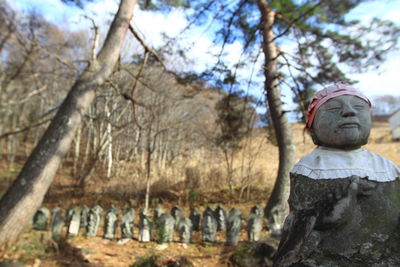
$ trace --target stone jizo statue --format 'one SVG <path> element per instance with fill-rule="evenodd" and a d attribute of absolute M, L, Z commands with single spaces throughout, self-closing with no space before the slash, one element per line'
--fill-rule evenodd
<path fill-rule="evenodd" d="M 163 209 L 160 207 L 158 207 L 154 209 L 153 212 L 153 221 L 157 222 L 160 216 L 165 213 Z"/>
<path fill-rule="evenodd" d="M 199 231 L 200 229 L 200 225 L 201 215 L 199 211 L 196 208 L 192 207 L 190 211 L 189 219 L 191 220 L 192 224 L 193 231 Z"/>
<path fill-rule="evenodd" d="M 52 217 L 51 224 L 52 236 L 53 240 L 58 241 L 61 239 L 61 235 L 62 229 L 64 225 L 64 220 L 62 216 L 62 210 L 58 207 L 56 207 L 52 209 Z"/>
<path fill-rule="evenodd" d="M 192 231 L 193 227 L 192 222 L 189 218 L 182 218 L 178 223 L 178 229 L 180 241 L 182 243 L 191 243 L 192 241 Z"/>
<path fill-rule="evenodd" d="M 36 212 L 33 218 L 33 229 L 38 230 L 47 230 L 48 225 L 50 217 L 50 212 L 46 207 L 42 207 Z"/>
<path fill-rule="evenodd" d="M 252 207 L 250 211 L 250 214 L 254 214 L 255 215 L 263 218 L 264 216 L 264 210 L 258 205 L 256 205 Z"/>
<path fill-rule="evenodd" d="M 98 231 L 102 215 L 103 209 L 98 205 L 97 205 L 90 209 L 88 222 L 86 231 L 86 235 L 89 237 L 93 237 L 96 236 Z"/>
<path fill-rule="evenodd" d="M 232 208 L 229 213 L 226 222 L 226 245 L 231 246 L 237 245 L 239 241 L 239 236 L 241 228 L 241 224 L 242 216 L 241 212 L 237 209 L 236 208 Z"/>
<path fill-rule="evenodd" d="M 263 221 L 264 213 L 263 209 L 258 206 L 254 206 L 251 210 L 250 214 L 247 218 L 247 228 L 248 240 L 252 242 L 257 241 L 261 238 L 260 237 L 263 225 Z"/>
<path fill-rule="evenodd" d="M 175 225 L 175 221 L 174 217 L 170 214 L 165 214 L 164 212 L 159 218 L 157 223 L 158 237 L 158 241 L 161 242 L 171 242 L 173 241 L 173 237 Z"/>
<path fill-rule="evenodd" d="M 205 242 L 214 242 L 217 230 L 217 222 L 214 216 L 214 211 L 209 207 L 207 207 L 203 213 L 202 226 L 202 241 Z"/>
<path fill-rule="evenodd" d="M 66 211 L 65 222 L 66 225 L 69 225 L 75 212 L 75 207 L 76 209 L 75 205 L 71 204 L 67 209 Z"/>
<path fill-rule="evenodd" d="M 310 131 L 313 141 L 317 146 L 310 154 L 302 158 L 293 168 L 290 174 L 291 186 L 289 201 L 290 213 L 286 219 L 280 244 L 274 262 L 274 266 L 400 266 L 400 227 L 399 223 L 400 213 L 400 169 L 385 158 L 370 152 L 361 147 L 367 143 L 371 128 L 371 104 L 367 97 L 346 83 L 339 82 L 316 93 L 312 99 L 308 109 L 306 129 Z"/>
<path fill-rule="evenodd" d="M 139 218 L 139 222 L 138 225 L 139 229 L 138 240 L 141 242 L 150 242 L 151 240 L 151 235 L 152 223 L 148 217 L 144 212 L 145 211 L 141 211 Z"/>
<path fill-rule="evenodd" d="M 127 208 L 123 210 L 123 215 L 121 221 L 121 226 L 120 224 L 121 229 L 121 233 L 122 239 L 133 239 L 134 231 L 134 224 L 135 210 L 132 208 Z"/>
<path fill-rule="evenodd" d="M 104 226 L 104 238 L 109 239 L 114 239 L 117 227 L 118 221 L 118 209 L 114 207 L 111 207 L 107 212 L 106 214 Z"/>
<path fill-rule="evenodd" d="M 79 234 L 81 217 L 81 211 L 80 207 L 75 207 L 75 208 L 71 210 L 69 216 L 70 214 L 71 218 L 69 221 L 68 230 L 68 237 L 74 237 L 78 235 Z"/>
<path fill-rule="evenodd" d="M 84 229 L 86 229 L 88 222 L 89 215 L 90 209 L 87 205 L 82 205 L 81 208 L 80 217 L 81 215 L 80 222 L 80 227 Z"/>
<path fill-rule="evenodd" d="M 217 231 L 225 231 L 226 229 L 227 214 L 227 210 L 221 205 L 218 205 L 216 209 L 215 210 L 215 217 L 217 221 Z"/>
<path fill-rule="evenodd" d="M 175 220 L 175 229 L 177 229 L 178 224 L 179 220 L 183 217 L 183 210 L 182 208 L 178 206 L 174 206 L 171 210 L 171 214 Z"/>

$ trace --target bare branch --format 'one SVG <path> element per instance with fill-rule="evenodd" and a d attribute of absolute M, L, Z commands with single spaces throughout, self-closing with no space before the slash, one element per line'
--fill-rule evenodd
<path fill-rule="evenodd" d="M 170 73 L 174 73 L 168 70 L 168 69 L 160 57 L 157 52 L 156 52 L 145 43 L 144 41 L 138 34 L 132 26 L 133 25 L 129 25 L 129 30 L 145 50 L 146 51 L 152 54 L 159 63 L 160 63 L 164 70 Z"/>
<path fill-rule="evenodd" d="M 96 60 L 97 55 L 97 51 L 99 43 L 100 36 L 99 33 L 99 29 L 94 20 L 90 17 L 86 15 L 83 16 L 83 17 L 91 21 L 92 25 L 93 25 L 94 35 L 92 49 L 92 55 L 91 60 L 94 61 Z"/>
<path fill-rule="evenodd" d="M 24 103 L 30 99 L 32 97 L 48 89 L 46 84 L 43 87 L 35 90 L 30 93 L 22 99 L 13 101 L 10 101 L 5 103 L 1 103 L 2 106 L 12 105 L 16 104 L 20 104 Z"/>

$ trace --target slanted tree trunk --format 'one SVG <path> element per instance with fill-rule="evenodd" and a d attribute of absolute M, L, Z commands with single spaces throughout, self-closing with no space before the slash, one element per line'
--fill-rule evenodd
<path fill-rule="evenodd" d="M 280 229 L 283 225 L 283 221 L 288 212 L 288 205 L 287 201 L 289 194 L 289 173 L 294 162 L 295 150 L 292 138 L 292 131 L 284 111 L 280 93 L 278 86 L 277 63 L 278 54 L 276 45 L 274 41 L 274 36 L 273 29 L 275 13 L 270 10 L 266 0 L 257 0 L 258 6 L 261 13 L 261 27 L 263 38 L 263 51 L 265 58 L 265 85 L 264 92 L 265 92 L 272 121 L 275 132 L 279 150 L 279 166 L 276 181 L 271 195 L 265 208 L 265 212 L 268 219 L 270 228 L 273 234 L 279 234 Z"/>
<path fill-rule="evenodd" d="M 4 247 L 15 241 L 25 225 L 30 221 L 36 211 L 40 206 L 47 191 L 63 158 L 70 146 L 72 140 L 85 112 L 94 98 L 96 89 L 100 87 L 110 75 L 118 59 L 125 35 L 131 19 L 136 0 L 122 0 L 118 11 L 110 28 L 104 44 L 96 59 L 95 58 L 74 84 L 47 130 L 31 154 L 17 178 L 0 201 L 0 245 Z"/>

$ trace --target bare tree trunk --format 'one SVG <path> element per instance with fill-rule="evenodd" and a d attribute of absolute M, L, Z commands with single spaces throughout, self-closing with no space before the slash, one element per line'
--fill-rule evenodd
<path fill-rule="evenodd" d="M 261 13 L 261 26 L 263 38 L 263 51 L 265 58 L 265 92 L 278 144 L 279 152 L 279 164 L 278 173 L 274 187 L 265 209 L 265 212 L 268 219 L 271 233 L 279 235 L 285 218 L 288 213 L 288 205 L 287 201 L 289 193 L 289 173 L 294 163 L 295 149 L 292 139 L 292 131 L 284 111 L 278 86 L 277 63 L 278 54 L 276 45 L 274 41 L 274 34 L 272 29 L 274 24 L 274 19 L 275 13 L 269 9 L 266 0 L 257 0 L 258 6 Z"/>
<path fill-rule="evenodd" d="M 81 125 L 78 129 L 75 139 L 75 146 L 73 158 L 73 167 L 72 172 L 73 176 L 76 176 L 77 174 L 77 170 L 78 162 L 80 154 L 80 149 L 81 137 L 82 129 Z"/>
<path fill-rule="evenodd" d="M 24 227 L 31 219 L 36 211 L 40 206 L 47 191 L 63 158 L 69 149 L 77 127 L 81 124 L 82 117 L 94 98 L 96 89 L 100 87 L 111 73 L 118 59 L 125 35 L 131 19 L 136 0 L 122 0 L 118 11 L 110 28 L 104 44 L 96 59 L 91 63 L 74 84 L 47 130 L 31 154 L 17 178 L 0 201 L 0 246 L 7 246 L 16 240 Z"/>
<path fill-rule="evenodd" d="M 149 207 L 150 196 L 151 178 L 151 165 L 152 155 L 154 148 L 151 147 L 151 137 L 152 131 L 151 124 L 149 129 L 148 130 L 147 135 L 146 153 L 147 151 L 146 170 L 146 186 L 145 201 L 144 212 L 146 215 Z"/>
<path fill-rule="evenodd" d="M 111 113 L 108 106 L 108 103 L 105 104 L 105 105 L 107 120 L 107 148 L 108 146 L 107 155 L 107 172 L 106 177 L 109 178 L 111 177 L 112 165 L 113 163 L 112 146 L 113 141 L 112 136 L 111 116 Z"/>
<path fill-rule="evenodd" d="M 79 171 L 83 171 L 84 170 L 88 160 L 90 152 L 90 148 L 92 141 L 92 134 L 94 131 L 93 127 L 94 128 L 91 118 L 88 123 L 87 130 L 86 145 L 85 150 L 83 155 L 83 159 L 80 161 Z M 78 177 L 78 175 L 75 176 Z"/>
<path fill-rule="evenodd" d="M 224 149 L 223 152 L 225 159 L 226 166 L 227 170 L 227 179 L 229 187 L 231 197 L 233 197 L 234 191 L 233 171 L 233 151 L 230 149 Z"/>

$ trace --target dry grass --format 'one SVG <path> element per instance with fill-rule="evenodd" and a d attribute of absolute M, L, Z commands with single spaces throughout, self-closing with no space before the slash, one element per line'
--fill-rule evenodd
<path fill-rule="evenodd" d="M 153 189 L 152 187 L 153 196 L 165 202 L 176 202 L 181 201 L 183 197 L 179 192 L 183 189 L 187 194 L 192 191 L 201 192 L 223 192 L 228 190 L 226 163 L 222 153 L 218 150 L 211 151 L 201 150 L 191 152 L 190 156 L 181 157 L 173 166 L 160 169 L 155 168 L 152 172 Z M 236 192 L 240 192 L 240 189 L 246 186 L 264 191 L 264 199 L 267 199 L 267 195 L 273 187 L 278 167 L 278 148 L 266 139 L 266 129 L 257 129 L 253 135 L 242 142 L 242 150 L 234 155 L 234 179 Z M 133 202 L 140 203 L 144 193 L 145 185 L 145 176 L 135 172 L 136 167 L 131 163 L 123 162 L 124 166 L 128 171 L 128 175 L 109 179 L 101 178 L 101 173 L 95 173 L 87 188 L 85 196 L 90 198 L 89 204 L 96 203 L 101 203 L 104 197 L 109 203 L 110 199 L 128 204 Z M 388 123 L 374 123 L 369 142 L 365 147 L 371 151 L 392 160 L 396 165 L 400 166 L 400 143 L 392 142 Z M 70 204 L 72 195 L 75 189 L 72 187 L 74 179 L 62 173 L 68 173 L 65 169 L 56 178 L 47 197 L 47 201 L 55 204 L 63 200 L 65 205 Z M 315 146 L 307 132 L 303 132 L 303 124 L 296 123 L 292 125 L 294 141 L 296 148 L 296 160 L 311 152 Z M 217 201 L 224 201 L 222 197 Z"/>

